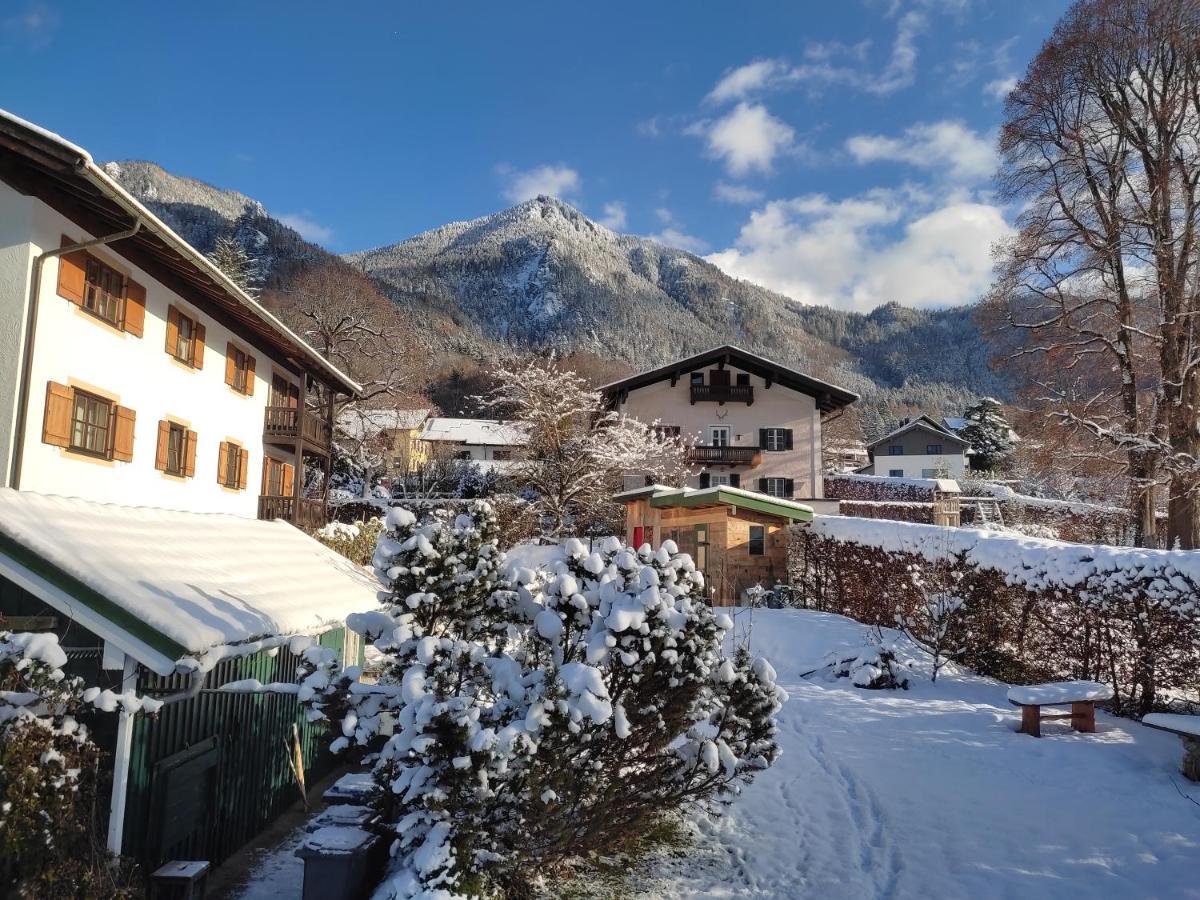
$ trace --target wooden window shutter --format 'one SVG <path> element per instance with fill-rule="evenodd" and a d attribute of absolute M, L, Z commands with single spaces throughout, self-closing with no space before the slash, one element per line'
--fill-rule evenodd
<path fill-rule="evenodd" d="M 255 380 L 255 370 L 256 362 L 254 357 L 247 354 L 246 359 L 247 372 L 246 381 L 246 396 L 254 396 Z"/>
<path fill-rule="evenodd" d="M 791 499 L 794 495 L 794 479 L 788 478 L 784 480 L 784 496 Z"/>
<path fill-rule="evenodd" d="M 127 279 L 126 284 L 123 327 L 126 332 L 139 338 L 143 336 L 144 328 L 146 291 L 145 287 L 131 279 Z"/>
<path fill-rule="evenodd" d="M 165 472 L 167 467 L 169 435 L 170 429 L 170 423 L 166 420 L 160 420 L 158 424 L 158 432 L 156 450 L 155 467 L 157 470 Z"/>
<path fill-rule="evenodd" d="M 711 481 L 710 473 L 706 472 L 702 472 L 699 476 L 699 488 L 704 489 L 710 487 Z"/>
<path fill-rule="evenodd" d="M 283 466 L 282 491 L 282 495 L 289 497 L 293 495 L 294 479 L 294 468 L 292 464 L 284 463 Z"/>
<path fill-rule="evenodd" d="M 194 324 L 194 330 L 193 353 L 192 364 L 197 370 L 203 367 L 205 344 L 205 335 L 206 331 L 205 326 L 197 321 Z"/>
<path fill-rule="evenodd" d="M 793 429 L 783 429 L 784 433 L 784 448 L 789 451 L 794 449 L 793 436 Z"/>
<path fill-rule="evenodd" d="M 729 477 L 729 484 L 731 487 L 740 488 L 740 473 L 731 473 Z"/>
<path fill-rule="evenodd" d="M 262 472 L 262 482 L 261 495 L 266 496 L 268 494 L 270 479 L 270 467 L 271 461 L 269 457 L 264 456 Z"/>
<path fill-rule="evenodd" d="M 58 295 L 77 305 L 83 305 L 85 289 L 87 256 L 86 251 L 76 251 L 59 257 L 57 289 Z M 68 246 L 76 242 L 63 235 L 60 246 Z"/>
<path fill-rule="evenodd" d="M 759 478 L 757 481 L 757 490 L 761 493 L 767 493 L 767 478 Z"/>
<path fill-rule="evenodd" d="M 217 482 L 222 485 L 226 484 L 228 473 L 227 460 L 227 456 L 229 445 L 227 441 L 221 441 L 219 447 L 217 478 Z"/>
<path fill-rule="evenodd" d="M 166 334 L 166 352 L 172 356 L 177 356 L 178 352 L 179 326 L 180 313 L 176 307 L 170 306 L 168 310 Z"/>
<path fill-rule="evenodd" d="M 239 451 L 240 455 L 239 477 L 238 484 L 238 490 L 244 490 L 247 486 L 247 481 L 249 454 L 248 450 L 243 448 Z"/>
<path fill-rule="evenodd" d="M 133 452 L 135 428 L 135 411 L 126 407 L 116 406 L 114 414 L 115 423 L 112 455 L 114 460 L 125 462 L 131 462 L 133 458 Z"/>
<path fill-rule="evenodd" d="M 767 437 L 768 428 L 759 428 L 759 447 L 765 450 L 768 446 Z"/>
<path fill-rule="evenodd" d="M 70 443 L 74 393 L 70 387 L 52 381 L 47 383 L 47 389 L 42 440 L 48 444 L 61 447 L 68 447 Z"/>
<path fill-rule="evenodd" d="M 235 359 L 235 348 L 232 342 L 227 343 L 225 362 L 225 384 L 232 387 L 235 383 L 236 362 Z"/>
<path fill-rule="evenodd" d="M 186 453 L 184 471 L 184 477 L 192 477 L 195 473 L 195 465 L 197 442 L 197 433 L 191 430 L 187 430 L 186 435 Z"/>

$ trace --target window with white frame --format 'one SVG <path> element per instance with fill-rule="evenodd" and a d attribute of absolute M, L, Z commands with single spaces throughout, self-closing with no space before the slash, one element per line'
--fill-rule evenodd
<path fill-rule="evenodd" d="M 730 446 L 731 440 L 731 430 L 729 426 L 719 425 L 712 425 L 708 428 L 710 445 L 714 447 L 726 447 Z"/>
<path fill-rule="evenodd" d="M 772 452 L 784 451 L 788 449 L 788 429 L 782 428 L 764 428 L 763 433 L 764 449 Z"/>
<path fill-rule="evenodd" d="M 763 493 L 774 497 L 783 498 L 787 496 L 787 479 L 783 478 L 763 478 Z"/>
<path fill-rule="evenodd" d="M 889 472 L 889 477 L 904 477 L 904 469 L 890 469 Z"/>

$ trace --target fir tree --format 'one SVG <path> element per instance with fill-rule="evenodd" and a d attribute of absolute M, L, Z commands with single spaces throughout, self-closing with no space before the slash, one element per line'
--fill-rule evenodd
<path fill-rule="evenodd" d="M 974 452 L 972 468 L 988 471 L 1000 471 L 1005 467 L 1015 446 L 1012 428 L 1003 415 L 1000 403 L 993 398 L 984 398 L 966 410 L 964 417 L 967 423 L 959 435 L 967 441 Z"/>
<path fill-rule="evenodd" d="M 228 277 L 244 291 L 252 296 L 256 295 L 262 283 L 262 273 L 258 261 L 252 257 L 238 241 L 228 236 L 222 236 L 217 238 L 209 259 Z"/>

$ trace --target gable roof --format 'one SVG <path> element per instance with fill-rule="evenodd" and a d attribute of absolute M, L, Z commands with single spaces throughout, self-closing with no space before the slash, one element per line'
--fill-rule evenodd
<path fill-rule="evenodd" d="M 339 415 L 336 423 L 339 431 L 354 439 L 369 439 L 386 430 L 398 430 L 420 428 L 433 410 L 429 408 L 417 409 L 381 409 L 346 409 Z"/>
<path fill-rule="evenodd" d="M 794 522 L 799 521 L 807 522 L 812 520 L 814 513 L 812 507 L 793 501 L 739 488 L 727 486 L 716 486 L 702 489 L 674 488 L 657 484 L 614 494 L 613 499 L 619 502 L 629 502 L 640 499 L 648 499 L 651 506 L 657 508 L 699 507 L 712 506 L 740 507 Z"/>
<path fill-rule="evenodd" d="M 714 365 L 723 364 L 732 366 L 788 388 L 815 397 L 821 411 L 828 412 L 844 407 L 858 400 L 859 394 L 809 376 L 733 345 L 722 345 L 703 352 L 653 369 L 634 374 L 602 386 L 600 390 L 614 403 L 621 394 L 661 381 L 678 379 L 685 374 Z"/>
<path fill-rule="evenodd" d="M 229 279 L 214 263 L 185 241 L 95 164 L 89 152 L 53 133 L 0 109 L 0 177 L 23 193 L 35 196 L 94 236 L 102 236 L 128 229 L 136 221 L 142 224 L 137 234 L 107 246 L 112 251 L 121 255 L 189 301 L 199 297 L 217 311 L 217 317 L 233 321 L 296 365 L 346 393 L 359 394 L 362 388 Z"/>
<path fill-rule="evenodd" d="M 377 608 L 380 586 L 367 572 L 286 522 L 108 504 L 2 488 L 0 492 L 0 573 L 162 676 L 187 668 L 204 670 L 239 648 L 258 649 L 264 639 L 318 633 L 342 625 L 348 614 Z"/>
<path fill-rule="evenodd" d="M 440 441 L 464 444 L 491 446 L 525 446 L 528 441 L 528 434 L 518 423 L 496 420 L 443 417 L 432 417 L 426 420 L 419 438 L 426 441 Z"/>
<path fill-rule="evenodd" d="M 922 414 L 908 420 L 891 432 L 867 444 L 868 451 L 882 443 L 893 439 L 911 430 L 922 429 L 930 432 L 940 437 L 954 442 L 964 447 L 969 447 L 968 442 L 927 415 Z"/>

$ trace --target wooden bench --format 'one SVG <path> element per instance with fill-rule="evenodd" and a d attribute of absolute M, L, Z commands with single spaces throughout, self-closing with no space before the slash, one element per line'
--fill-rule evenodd
<path fill-rule="evenodd" d="M 1041 720 L 1046 719 L 1069 719 L 1072 727 L 1076 732 L 1092 733 L 1096 732 L 1095 719 L 1095 703 L 1111 699 L 1113 693 L 1111 688 L 1101 683 L 1088 681 L 1071 681 L 1013 687 L 1008 690 L 1008 702 L 1022 709 L 1020 732 L 1036 737 L 1041 737 Z M 1042 706 L 1071 706 L 1071 713 L 1043 715 Z"/>
<path fill-rule="evenodd" d="M 209 861 L 173 860 L 162 866 L 150 876 L 150 887 L 148 897 L 152 900 L 201 900 L 205 896 L 210 865 Z"/>
<path fill-rule="evenodd" d="M 1183 775 L 1190 780 L 1200 782 L 1200 715 L 1155 713 L 1144 716 L 1142 723 L 1148 727 L 1173 733 L 1180 737 L 1183 744 L 1184 754 L 1181 769 Z"/>

